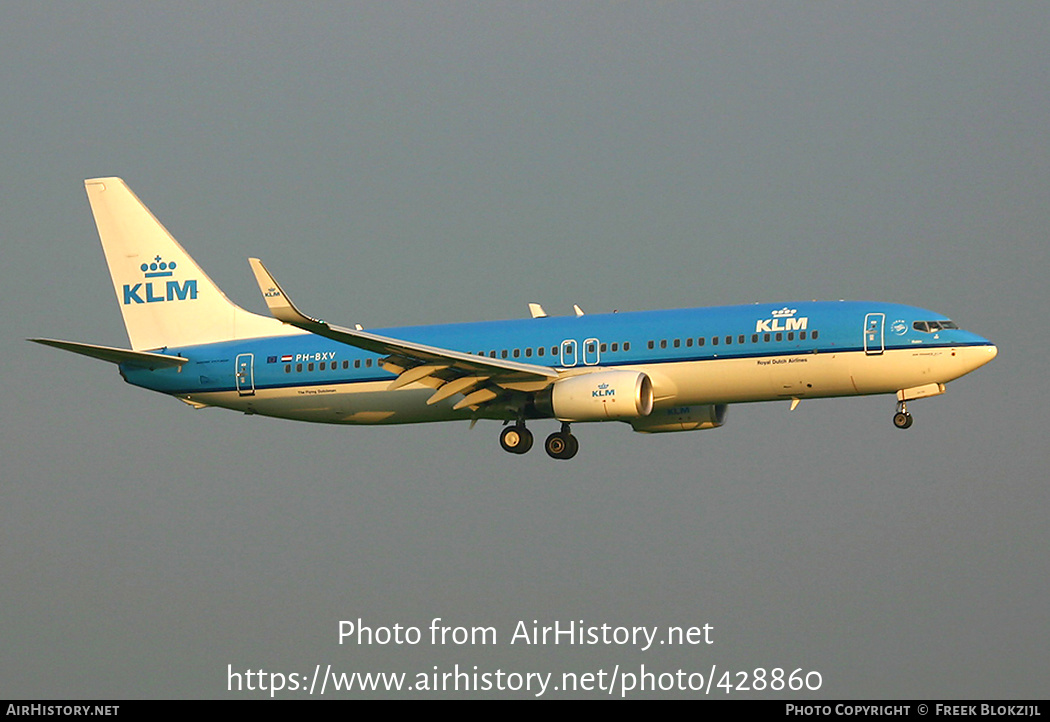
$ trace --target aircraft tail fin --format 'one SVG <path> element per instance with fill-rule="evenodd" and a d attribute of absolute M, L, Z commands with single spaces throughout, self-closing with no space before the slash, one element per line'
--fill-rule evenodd
<path fill-rule="evenodd" d="M 119 177 L 86 179 L 85 186 L 132 348 L 138 350 L 191 345 L 238 339 L 287 334 L 287 328 L 273 318 L 252 313 L 231 302 Z"/>

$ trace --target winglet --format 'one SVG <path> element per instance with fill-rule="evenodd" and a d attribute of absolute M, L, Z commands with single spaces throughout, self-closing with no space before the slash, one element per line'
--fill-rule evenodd
<path fill-rule="evenodd" d="M 547 318 L 547 313 L 543 308 L 541 304 L 537 303 L 530 302 L 528 305 L 531 317 L 534 318 Z"/>
<path fill-rule="evenodd" d="M 299 327 L 314 325 L 326 325 L 323 321 L 309 317 L 299 311 L 274 278 L 258 258 L 248 258 L 249 262 L 269 310 L 274 317 L 283 322 Z"/>

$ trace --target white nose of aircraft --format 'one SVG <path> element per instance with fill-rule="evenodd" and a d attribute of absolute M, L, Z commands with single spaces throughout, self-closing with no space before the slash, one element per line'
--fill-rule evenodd
<path fill-rule="evenodd" d="M 990 362 L 997 356 L 998 350 L 997 346 L 991 344 L 961 349 L 958 350 L 964 361 L 966 369 L 965 373 L 968 373 Z"/>

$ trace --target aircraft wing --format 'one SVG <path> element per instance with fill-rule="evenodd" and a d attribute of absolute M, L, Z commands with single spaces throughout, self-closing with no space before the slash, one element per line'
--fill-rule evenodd
<path fill-rule="evenodd" d="M 249 262 L 271 314 L 280 321 L 341 343 L 387 356 L 382 362 L 383 368 L 399 375 L 389 386 L 390 391 L 412 383 L 420 383 L 437 389 L 426 403 L 433 404 L 461 392 L 465 396 L 453 408 L 470 407 L 474 409 L 497 398 L 509 390 L 539 390 L 559 377 L 558 371 L 550 367 L 482 356 L 412 342 L 353 329 L 342 328 L 308 316 L 299 311 L 259 259 L 250 257 Z"/>

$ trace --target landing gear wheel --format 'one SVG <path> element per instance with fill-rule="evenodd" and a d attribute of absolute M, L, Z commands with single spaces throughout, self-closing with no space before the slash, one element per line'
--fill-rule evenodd
<path fill-rule="evenodd" d="M 904 401 L 898 401 L 897 410 L 893 419 L 894 424 L 897 428 L 904 429 L 911 427 L 913 420 Z"/>
<path fill-rule="evenodd" d="M 500 443 L 503 449 L 508 452 L 518 454 L 524 454 L 530 450 L 534 441 L 532 433 L 523 425 L 514 425 L 506 428 L 501 432 L 500 439 Z"/>
<path fill-rule="evenodd" d="M 579 447 L 578 440 L 570 433 L 565 431 L 563 432 L 556 432 L 547 437 L 545 444 L 545 449 L 548 455 L 553 458 L 565 460 L 573 458 L 578 451 Z"/>
<path fill-rule="evenodd" d="M 574 457 L 579 450 L 579 443 L 576 437 L 571 434 L 567 434 L 567 439 L 569 443 L 568 449 L 566 451 L 565 459 L 570 459 Z"/>

